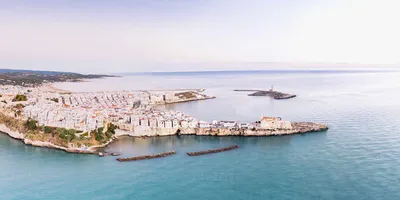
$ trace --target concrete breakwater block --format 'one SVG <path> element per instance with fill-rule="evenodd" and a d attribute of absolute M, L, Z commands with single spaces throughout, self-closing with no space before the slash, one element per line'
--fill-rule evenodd
<path fill-rule="evenodd" d="M 220 152 L 227 151 L 239 148 L 239 146 L 237 145 L 233 145 L 228 147 L 223 148 L 213 149 L 204 151 L 192 152 L 187 152 L 187 155 L 192 156 L 198 156 L 207 154 L 216 153 Z"/>
<path fill-rule="evenodd" d="M 168 156 L 176 154 L 176 152 L 177 151 L 173 150 L 171 151 L 170 151 L 162 153 L 150 155 L 138 156 L 134 157 L 122 158 L 122 157 L 115 159 L 120 162 L 133 161 L 143 160 L 150 159 L 159 158 Z"/>

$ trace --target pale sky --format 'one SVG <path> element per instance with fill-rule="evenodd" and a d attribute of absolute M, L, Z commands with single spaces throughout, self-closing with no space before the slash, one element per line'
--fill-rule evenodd
<path fill-rule="evenodd" d="M 400 62 L 400 28 L 399 24 L 400 14 L 400 1 L 394 0 L 177 0 L 138 0 L 134 1 L 78 0 L 34 0 L 29 1 L 19 0 L 0 0 L 0 68 L 39 69 L 46 70 L 73 71 L 87 73 L 101 72 L 106 73 L 115 72 L 204 70 L 264 69 L 268 66 L 259 63 L 352 63 L 358 66 L 366 64 L 375 66 L 390 65 L 397 66 Z"/>

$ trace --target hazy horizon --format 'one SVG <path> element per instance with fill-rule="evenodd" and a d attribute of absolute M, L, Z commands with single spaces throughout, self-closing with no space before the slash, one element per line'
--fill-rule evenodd
<path fill-rule="evenodd" d="M 185 1 L 181 0 L 167 1 L 124 0 L 116 2 L 110 1 L 70 1 L 64 0 L 58 1 L 42 0 L 32 1 L 22 0 L 20 1 L 0 1 L 0 24 L 3 28 L 0 34 L 0 68 L 69 71 L 84 73 L 103 73 L 153 71 L 180 71 L 207 70 L 268 69 L 272 67 L 257 63 L 320 63 L 314 68 L 325 67 L 323 63 L 337 67 L 334 63 L 348 63 L 340 67 L 372 67 L 379 68 L 383 66 L 397 68 L 400 61 L 398 54 L 400 50 L 400 29 L 395 25 L 400 15 L 397 11 L 399 1 L 349 0 L 324 1 L 308 0 L 304 1 L 286 0 L 279 1 L 263 0 L 240 1 L 236 0 Z"/>
<path fill-rule="evenodd" d="M 199 67 L 199 64 L 195 64 L 183 64 L 190 66 L 195 66 L 195 68 L 191 68 L 174 70 L 169 68 L 165 70 L 144 70 L 140 71 L 136 70 L 128 71 L 101 72 L 93 71 L 91 72 L 73 71 L 67 69 L 65 70 L 47 69 L 33 68 L 35 69 L 24 67 L 26 68 L 0 68 L 2 70 L 21 70 L 44 71 L 67 72 L 75 73 L 90 74 L 114 74 L 118 75 L 135 74 L 165 73 L 182 73 L 205 72 L 243 72 L 272 71 L 270 72 L 279 71 L 399 71 L 396 65 L 373 65 L 351 64 L 345 64 L 313 63 L 304 64 L 272 63 L 247 63 L 233 64 L 235 63 L 217 65 L 213 64 L 200 64 L 203 67 Z M 207 68 L 207 66 L 226 66 L 221 68 Z M 251 66 L 248 68 L 237 68 L 237 66 Z"/>

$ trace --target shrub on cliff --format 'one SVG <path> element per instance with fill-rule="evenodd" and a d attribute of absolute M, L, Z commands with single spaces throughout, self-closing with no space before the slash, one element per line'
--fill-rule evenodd
<path fill-rule="evenodd" d="M 57 98 L 51 98 L 50 100 L 55 102 L 58 103 L 59 101 L 59 99 Z"/>
<path fill-rule="evenodd" d="M 115 134 L 115 129 L 119 128 L 115 125 L 111 123 L 110 123 L 108 127 L 107 132 L 109 132 L 113 134 Z"/>
<path fill-rule="evenodd" d="M 64 140 L 70 141 L 76 138 L 75 131 L 72 129 L 62 129 L 61 133 L 60 133 L 59 137 Z"/>
<path fill-rule="evenodd" d="M 27 97 L 25 95 L 21 94 L 17 94 L 12 101 L 14 102 L 21 101 L 27 101 Z"/>
<path fill-rule="evenodd" d="M 44 132 L 47 133 L 52 133 L 55 129 L 55 128 L 47 126 L 44 126 Z"/>
<path fill-rule="evenodd" d="M 94 135 L 95 133 L 95 139 L 98 141 L 102 141 L 104 139 L 103 132 L 103 128 L 97 128 L 99 129 L 95 130 Z"/>
<path fill-rule="evenodd" d="M 113 133 L 112 133 L 108 131 L 105 133 L 107 138 L 110 139 L 113 135 Z"/>
<path fill-rule="evenodd" d="M 24 108 L 25 106 L 23 104 L 19 103 L 15 105 L 15 108 L 20 109 Z"/>
<path fill-rule="evenodd" d="M 86 132 L 82 134 L 81 134 L 79 138 L 81 140 L 83 140 L 89 136 L 89 134 L 90 133 Z"/>
<path fill-rule="evenodd" d="M 36 130 L 37 128 L 37 122 L 36 120 L 28 119 L 26 122 L 25 127 L 29 130 Z"/>

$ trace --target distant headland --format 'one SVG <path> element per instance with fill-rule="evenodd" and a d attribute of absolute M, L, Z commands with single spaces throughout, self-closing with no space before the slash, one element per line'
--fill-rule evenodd
<path fill-rule="evenodd" d="M 81 81 L 85 79 L 95 79 L 109 77 L 119 77 L 115 75 L 91 74 L 82 74 L 70 72 L 45 71 L 31 70 L 24 70 L 4 69 L 0 69 L 0 85 L 17 85 L 27 87 L 38 86 L 45 83 L 64 82 L 76 82 Z"/>

